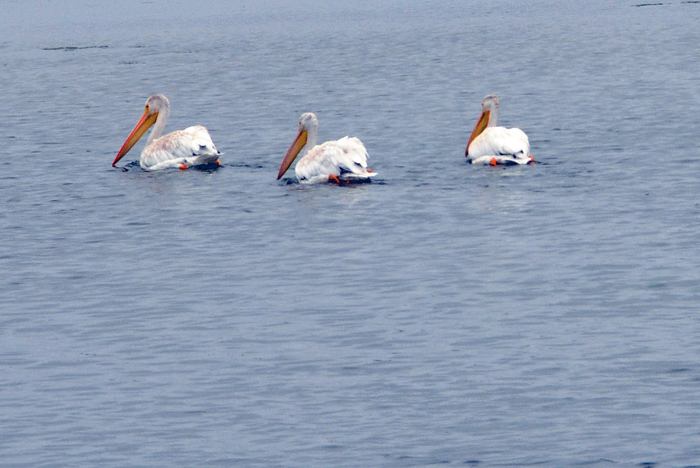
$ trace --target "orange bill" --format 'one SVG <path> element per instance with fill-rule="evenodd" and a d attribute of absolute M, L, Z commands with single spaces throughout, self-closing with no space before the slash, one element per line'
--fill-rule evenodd
<path fill-rule="evenodd" d="M 116 163 L 134 146 L 143 135 L 156 121 L 158 116 L 158 112 L 155 112 L 149 115 L 149 109 L 146 108 L 145 112 L 132 131 L 124 143 L 112 164 L 115 168 Z"/>
<path fill-rule="evenodd" d="M 490 111 L 483 111 L 480 116 L 479 120 L 474 128 L 469 140 L 466 148 L 465 155 L 468 156 L 469 152 L 469 147 L 472 141 L 478 137 L 484 130 L 488 125 L 490 117 Z"/>
<path fill-rule="evenodd" d="M 290 147 L 285 156 L 281 165 L 277 178 L 278 180 L 284 175 L 307 142 L 307 131 L 301 128 L 300 128 L 298 133 L 293 143 Z"/>

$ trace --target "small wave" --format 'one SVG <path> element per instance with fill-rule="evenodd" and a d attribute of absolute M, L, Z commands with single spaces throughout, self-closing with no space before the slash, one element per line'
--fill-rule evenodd
<path fill-rule="evenodd" d="M 216 164 L 209 165 L 199 165 L 190 167 L 186 170 L 190 171 L 193 170 L 197 170 L 203 172 L 215 172 L 220 168 L 225 166 L 225 164 L 218 165 Z M 146 170 L 141 167 L 138 160 L 126 164 L 119 168 L 122 172 L 128 172 L 131 170 L 135 170 L 145 172 L 151 172 Z M 166 169 L 153 172 L 158 173 L 163 173 L 169 170 L 173 171 L 177 169 L 178 171 L 181 169 L 175 168 Z"/>
<path fill-rule="evenodd" d="M 51 47 L 46 47 L 42 50 L 51 51 L 71 51 L 87 49 L 105 49 L 109 47 L 106 45 L 102 45 L 98 46 L 73 46 Z"/>

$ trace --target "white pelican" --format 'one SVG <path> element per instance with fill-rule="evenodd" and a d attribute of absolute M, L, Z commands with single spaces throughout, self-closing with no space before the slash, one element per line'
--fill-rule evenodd
<path fill-rule="evenodd" d="M 175 167 L 185 169 L 192 166 L 221 164 L 218 159 L 220 154 L 214 144 L 206 128 L 202 126 L 193 126 L 161 136 L 170 113 L 170 104 L 166 96 L 160 94 L 149 97 L 146 102 L 144 113 L 123 145 L 112 164 L 113 167 L 130 150 L 149 128 L 154 126 L 140 157 L 140 166 L 146 170 L 156 170 Z"/>
<path fill-rule="evenodd" d="M 500 164 L 527 164 L 533 162 L 533 158 L 529 153 L 529 141 L 527 135 L 518 128 L 496 127 L 500 105 L 497 95 L 487 95 L 484 99 L 482 105 L 482 112 L 468 142 L 465 154 L 471 164 L 489 164 L 493 166 Z"/>
<path fill-rule="evenodd" d="M 336 141 L 329 141 L 317 146 L 318 132 L 318 121 L 314 113 L 303 113 L 300 118 L 298 134 L 286 154 L 281 165 L 277 179 L 281 178 L 291 165 L 301 150 L 304 149 L 303 155 L 295 167 L 296 175 L 301 183 L 315 183 L 333 181 L 337 183 L 341 181 L 355 181 L 366 180 L 376 175 L 367 166 L 368 153 L 361 141 L 357 138 L 345 137 Z"/>

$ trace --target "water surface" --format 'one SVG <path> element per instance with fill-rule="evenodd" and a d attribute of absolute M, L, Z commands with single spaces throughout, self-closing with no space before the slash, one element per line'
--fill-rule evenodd
<path fill-rule="evenodd" d="M 73 1 L 4 2 L 0 23 L 1 192 L 0 229 L 0 464 L 7 466 L 426 466 L 436 464 L 479 466 L 690 466 L 700 464 L 700 348 L 698 227 L 700 63 L 697 58 L 699 3 L 675 1 L 643 6 L 638 2 L 325 2 L 281 2 L 127 3 L 105 6 Z M 169 130 L 200 123 L 209 129 L 225 164 L 219 170 L 144 172 L 135 165 L 142 143 L 124 158 L 126 172 L 109 166 L 142 111 L 147 96 L 164 92 L 173 104 Z M 296 132 L 298 116 L 308 110 L 318 114 L 321 140 L 358 135 L 369 149 L 376 182 L 357 186 L 308 186 L 274 180 L 282 158 Z M 485 94 L 501 97 L 501 125 L 521 127 L 528 135 L 538 166 L 497 168 L 466 165 L 463 151 Z"/>

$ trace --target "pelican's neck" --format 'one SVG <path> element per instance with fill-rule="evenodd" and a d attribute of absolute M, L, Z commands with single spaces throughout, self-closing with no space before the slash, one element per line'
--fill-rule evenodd
<path fill-rule="evenodd" d="M 318 125 L 310 125 L 307 131 L 307 142 L 304 148 L 304 155 L 311 149 L 317 145 L 318 139 Z"/>
<path fill-rule="evenodd" d="M 498 116 L 498 110 L 499 109 L 494 106 L 487 110 L 489 110 L 490 111 L 489 120 L 487 127 L 495 127 L 497 126 Z"/>
<path fill-rule="evenodd" d="M 157 119 L 151 130 L 149 137 L 147 141 L 146 146 L 150 145 L 154 141 L 162 136 L 165 126 L 169 117 L 170 110 L 167 106 L 159 110 Z"/>

